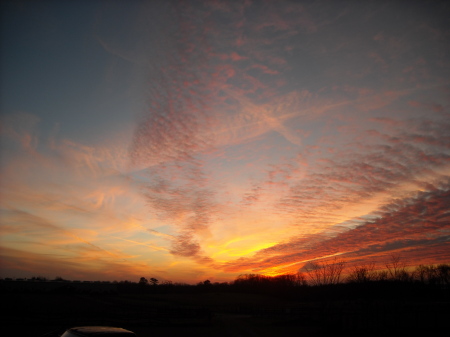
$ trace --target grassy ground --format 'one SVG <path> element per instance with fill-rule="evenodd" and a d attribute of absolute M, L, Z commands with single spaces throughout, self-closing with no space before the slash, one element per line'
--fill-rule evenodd
<path fill-rule="evenodd" d="M 13 294 L 3 293 L 2 298 L 2 326 L 14 336 L 41 336 L 50 331 L 62 333 L 66 328 L 83 325 L 110 325 L 123 327 L 136 332 L 139 337 L 156 336 L 163 334 L 167 336 L 215 336 L 219 337 L 238 336 L 384 336 L 417 336 L 432 335 L 437 332 L 440 326 L 444 327 L 449 313 L 449 303 L 429 303 L 419 306 L 406 303 L 392 306 L 384 303 L 375 305 L 356 303 L 330 303 L 317 302 L 301 303 L 269 296 L 249 294 L 223 293 L 181 294 L 164 294 L 92 295 L 47 293 Z"/>

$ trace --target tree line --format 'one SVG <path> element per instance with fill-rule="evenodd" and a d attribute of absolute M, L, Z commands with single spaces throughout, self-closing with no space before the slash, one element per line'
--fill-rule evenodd
<path fill-rule="evenodd" d="M 128 281 L 100 282 L 108 284 L 107 292 L 115 291 L 119 293 L 193 293 L 216 292 L 235 292 L 256 293 L 295 297 L 302 299 L 315 299 L 319 297 L 338 298 L 346 299 L 364 297 L 394 297 L 409 296 L 413 293 L 417 297 L 449 296 L 450 290 L 450 264 L 420 265 L 413 269 L 408 268 L 399 256 L 391 256 L 390 260 L 381 268 L 377 268 L 374 262 L 359 265 L 349 266 L 342 260 L 315 261 L 309 263 L 297 273 L 272 276 L 257 274 L 241 274 L 233 282 L 212 282 L 208 279 L 195 285 L 184 283 L 175 283 L 167 280 L 161 282 L 153 277 L 149 278 L 141 277 L 138 282 Z M 65 285 L 67 291 L 79 291 L 73 282 L 57 277 L 54 281 L 58 281 Z M 44 277 L 40 276 L 29 279 L 35 281 L 48 281 Z"/>
<path fill-rule="evenodd" d="M 337 259 L 326 261 L 310 262 L 301 272 L 272 276 L 257 274 L 241 274 L 233 282 L 212 282 L 208 280 L 192 285 L 167 281 L 161 283 L 153 277 L 149 281 L 143 276 L 133 289 L 151 293 L 178 292 L 236 292 L 259 293 L 278 295 L 296 296 L 300 298 L 317 298 L 317 296 L 326 296 L 340 298 L 371 297 L 394 297 L 415 295 L 426 297 L 432 295 L 440 296 L 444 293 L 448 295 L 450 288 L 450 264 L 426 265 L 420 265 L 412 269 L 408 268 L 399 256 L 391 256 L 390 260 L 382 268 L 378 268 L 374 262 L 359 265 L 349 266 L 343 261 Z"/>

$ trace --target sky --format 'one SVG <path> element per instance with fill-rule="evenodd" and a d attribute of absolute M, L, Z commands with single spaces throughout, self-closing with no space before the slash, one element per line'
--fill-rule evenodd
<path fill-rule="evenodd" d="M 0 219 L 0 277 L 60 277 L 72 280 L 137 280 L 141 277 L 184 283 L 233 281 L 240 274 L 276 275 L 304 271 L 312 261 L 343 260 L 348 267 L 371 263 L 382 269 L 391 256 L 400 256 L 406 265 L 450 263 L 450 3 L 443 1 L 230 1 L 19 1 L 2 1 L 1 38 Z"/>

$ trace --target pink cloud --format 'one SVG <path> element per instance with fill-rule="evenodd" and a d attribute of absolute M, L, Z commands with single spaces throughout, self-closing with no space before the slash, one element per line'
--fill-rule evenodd
<path fill-rule="evenodd" d="M 232 52 L 230 56 L 230 59 L 234 61 L 240 61 L 248 59 L 248 57 L 242 56 L 235 52 Z"/>
<path fill-rule="evenodd" d="M 440 104 L 434 103 L 425 103 L 414 100 L 410 100 L 412 101 L 408 101 L 408 104 L 413 107 L 417 108 L 421 108 L 439 113 L 441 113 L 445 111 L 444 107 Z"/>
<path fill-rule="evenodd" d="M 294 167 L 287 167 L 269 171 L 266 188 L 270 189 L 272 185 L 277 185 L 277 176 L 283 175 L 281 182 L 290 184 L 290 192 L 279 200 L 279 208 L 285 213 L 295 214 L 297 226 L 301 228 L 308 225 L 335 224 L 341 211 L 363 200 L 368 200 L 381 193 L 392 193 L 404 183 L 411 183 L 429 190 L 412 197 L 390 202 L 380 208 L 379 213 L 368 215 L 379 220 L 355 219 L 341 226 L 327 227 L 321 235 L 314 236 L 308 235 L 299 239 L 294 236 L 291 240 L 260 251 L 252 257 L 229 262 L 222 267 L 229 271 L 240 272 L 247 270 L 262 272 L 268 268 L 293 264 L 292 268 L 298 268 L 300 261 L 344 252 L 343 258 L 354 259 L 360 254 L 377 255 L 381 261 L 385 255 L 397 250 L 408 251 L 441 245 L 443 238 L 440 232 L 449 226 L 447 208 L 449 193 L 448 185 L 422 185 L 418 179 L 422 174 L 429 174 L 449 166 L 449 157 L 440 151 L 449 147 L 445 136 L 447 124 L 439 125 L 421 121 L 409 123 L 386 120 L 388 124 L 396 127 L 397 137 L 389 136 L 374 132 L 373 137 L 383 139 L 387 146 L 378 145 L 362 147 L 361 151 L 343 155 L 344 151 L 338 151 L 330 158 L 322 160 L 303 176 L 301 181 L 295 183 Z M 415 146 L 417 142 L 428 146 L 427 153 Z M 421 131 L 421 136 L 407 134 L 406 130 Z M 401 125 L 404 129 L 400 135 L 398 129 Z M 436 173 L 437 182 L 442 178 Z M 427 238 L 433 232 L 434 238 Z"/>
<path fill-rule="evenodd" d="M 440 249 L 439 261 L 445 262 L 449 258 L 448 251 L 445 251 L 447 238 L 440 233 L 449 229 L 449 217 L 447 206 L 450 196 L 448 187 L 443 186 L 427 192 L 420 193 L 415 197 L 393 202 L 382 207 L 375 220 L 361 221 L 353 230 L 344 227 L 317 235 L 307 235 L 302 238 L 292 238 L 289 242 L 282 243 L 260 251 L 252 257 L 235 260 L 224 265 L 225 270 L 236 272 L 248 270 L 263 272 L 268 269 L 276 267 L 291 266 L 284 268 L 284 272 L 296 272 L 305 261 L 321 257 L 332 256 L 338 253 L 343 253 L 339 258 L 360 263 L 367 260 L 367 256 L 380 262 L 386 261 L 389 255 L 401 251 L 409 263 L 420 263 L 425 260 L 429 263 L 433 250 Z M 417 258 L 416 252 L 426 252 L 427 257 Z"/>
<path fill-rule="evenodd" d="M 255 64 L 250 67 L 253 68 L 260 69 L 262 72 L 266 74 L 277 75 L 279 74 L 279 71 L 271 69 L 268 67 L 264 65 L 259 64 Z"/>

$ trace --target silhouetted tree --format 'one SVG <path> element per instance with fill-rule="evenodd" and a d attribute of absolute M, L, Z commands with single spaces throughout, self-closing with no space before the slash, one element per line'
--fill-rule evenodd
<path fill-rule="evenodd" d="M 159 281 L 155 278 L 150 278 L 150 283 L 154 286 L 156 286 L 157 285 Z"/>
<path fill-rule="evenodd" d="M 340 282 L 341 274 L 345 266 L 345 261 L 339 261 L 335 258 L 331 263 L 326 261 L 322 262 L 314 262 L 310 263 L 306 268 L 306 270 L 312 285 L 319 285 L 336 284 Z"/>
<path fill-rule="evenodd" d="M 421 265 L 417 266 L 413 273 L 413 278 L 418 281 L 424 284 L 437 285 L 446 285 L 450 284 L 450 265 L 446 264 L 440 264 L 436 266 L 432 265 Z"/>
<path fill-rule="evenodd" d="M 273 282 L 277 288 L 289 288 L 297 286 L 304 286 L 307 284 L 305 276 L 300 272 L 299 272 L 295 274 L 289 274 L 279 275 L 275 276 L 272 278 Z"/>
<path fill-rule="evenodd" d="M 413 273 L 413 278 L 424 284 L 426 284 L 435 283 L 436 277 L 436 269 L 434 266 L 421 265 L 417 266 Z"/>
<path fill-rule="evenodd" d="M 363 283 L 376 280 L 377 278 L 377 274 L 378 274 L 375 270 L 375 264 L 376 263 L 372 262 L 368 264 L 364 264 L 360 266 L 354 266 L 351 271 L 347 278 L 347 282 Z"/>
<path fill-rule="evenodd" d="M 148 281 L 145 277 L 141 277 L 139 281 L 139 285 L 142 286 L 146 286 L 148 285 Z"/>
<path fill-rule="evenodd" d="M 405 262 L 402 261 L 400 255 L 391 255 L 390 262 L 386 263 L 386 266 L 388 273 L 390 279 L 400 281 L 406 281 L 410 279 L 410 275 L 409 274 L 406 270 L 406 266 Z"/>
<path fill-rule="evenodd" d="M 447 285 L 447 287 L 450 283 L 450 265 L 446 264 L 439 264 L 437 267 L 438 273 L 438 277 L 442 285 Z"/>
<path fill-rule="evenodd" d="M 388 272 L 385 270 L 380 270 L 376 272 L 375 276 L 375 280 L 378 281 L 384 281 L 388 279 Z"/>

